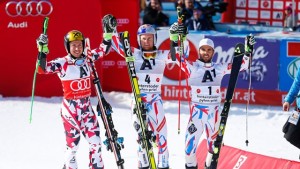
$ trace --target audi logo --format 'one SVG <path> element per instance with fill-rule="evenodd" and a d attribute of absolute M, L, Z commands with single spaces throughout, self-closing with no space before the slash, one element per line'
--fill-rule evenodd
<path fill-rule="evenodd" d="M 114 66 L 115 65 L 115 61 L 103 61 L 102 64 L 104 66 Z"/>
<path fill-rule="evenodd" d="M 74 80 L 70 83 L 70 87 L 72 90 L 73 91 L 81 91 L 86 90 L 91 88 L 91 85 L 90 80 L 91 79 L 87 78 L 86 79 Z"/>
<path fill-rule="evenodd" d="M 119 66 L 126 66 L 127 65 L 126 61 L 118 61 L 117 64 Z"/>
<path fill-rule="evenodd" d="M 47 16 L 51 14 L 53 10 L 53 6 L 51 2 L 47 1 L 9 1 L 11 2 L 7 2 L 6 5 L 5 10 L 7 14 L 8 15 L 12 17 L 23 16 L 23 17 L 28 16 Z"/>
<path fill-rule="evenodd" d="M 127 18 L 119 18 L 121 19 L 117 19 L 117 23 L 120 24 L 128 24 L 129 23 L 129 19 Z"/>

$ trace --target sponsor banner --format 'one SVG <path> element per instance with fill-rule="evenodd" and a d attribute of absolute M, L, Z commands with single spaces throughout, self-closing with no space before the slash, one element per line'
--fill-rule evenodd
<path fill-rule="evenodd" d="M 260 168 L 277 169 L 283 169 L 287 168 L 292 169 L 296 169 L 300 168 L 300 163 L 296 161 L 293 161 L 285 159 L 272 157 L 267 156 L 254 153 L 239 149 L 225 145 L 223 145 L 221 150 L 218 164 L 218 168 L 227 169 L 256 169 Z M 196 155 L 197 157 L 198 166 L 204 166 L 204 164 L 206 157 L 206 153 L 202 153 L 207 151 L 207 141 L 204 139 L 199 145 L 197 149 Z"/>
<path fill-rule="evenodd" d="M 1 73 L 0 94 L 3 96 L 31 96 L 32 83 L 36 62 L 38 52 L 36 43 L 36 39 L 42 33 L 43 21 L 45 16 L 49 17 L 48 37 L 49 39 L 49 54 L 46 60 L 50 60 L 67 55 L 64 45 L 64 37 L 67 32 L 75 29 L 81 31 L 85 37 L 89 37 L 91 41 L 91 48 L 97 48 L 102 40 L 102 29 L 101 20 L 104 15 L 111 13 L 117 17 L 118 27 L 118 31 L 128 30 L 132 36 L 132 44 L 136 44 L 135 35 L 138 27 L 139 7 L 135 0 L 129 0 L 125 3 L 131 7 L 129 13 L 127 8 L 118 5 L 124 1 L 119 0 L 111 1 L 103 1 L 91 0 L 87 2 L 79 0 L 65 0 L 63 4 L 58 0 L 31 0 L 27 1 L 15 0 L 2 0 L 0 4 L 0 16 L 1 20 L 0 25 L 0 35 L 3 40 L 1 42 L 2 54 L 5 58 L 5 62 L 0 68 Z M 112 51 L 104 60 L 105 62 L 101 64 L 101 60 L 96 62 L 98 73 L 106 90 L 130 90 L 130 85 L 125 65 L 122 58 Z M 35 95 L 48 97 L 55 96 L 62 96 L 62 90 L 60 81 L 56 75 L 37 75 Z M 119 81 L 124 81 L 128 82 L 121 86 Z M 103 71 L 101 65 L 106 65 Z M 46 85 L 50 86 L 45 90 Z M 81 14 L 74 15 L 76 12 Z"/>
<path fill-rule="evenodd" d="M 278 53 L 280 53 L 279 40 L 272 40 L 256 38 L 257 43 L 255 44 L 252 63 L 251 68 L 251 78 L 252 82 L 251 86 L 253 89 L 264 90 L 278 90 L 278 81 L 279 77 L 278 73 L 274 73 L 279 71 L 278 66 L 278 62 L 279 58 Z M 214 41 L 215 45 L 215 54 L 213 60 L 217 63 L 225 63 L 232 62 L 233 53 L 234 47 L 236 43 L 244 43 L 244 37 L 231 37 L 209 36 L 205 36 L 210 38 Z M 249 87 L 249 77 L 250 75 L 248 70 L 246 71 L 240 72 L 239 77 L 237 84 L 237 88 L 246 89 Z M 226 87 L 229 79 L 229 75 L 225 75 L 222 81 L 222 87 Z"/>
<path fill-rule="evenodd" d="M 289 0 L 273 0 L 275 1 L 267 0 L 236 0 L 236 4 L 234 20 L 237 22 L 247 21 L 251 24 L 264 23 L 267 25 L 278 26 L 283 26 L 284 19 L 283 19 L 285 7 L 291 4 L 292 4 L 293 1 Z M 296 0 L 294 6 L 296 15 L 298 12 L 299 14 L 299 4 L 300 4 L 299 0 Z M 242 11 L 246 11 L 246 15 L 244 12 Z"/>
<path fill-rule="evenodd" d="M 249 92 L 248 89 L 242 89 L 236 88 L 234 92 L 234 94 L 232 100 L 233 103 L 240 103 L 244 104 L 248 102 L 248 99 L 250 104 L 267 105 L 281 106 L 284 98 L 286 96 L 287 92 L 282 92 L 275 90 L 263 90 L 251 89 Z M 178 100 L 180 97 L 180 100 L 186 101 L 190 101 L 191 100 L 190 96 L 190 87 L 184 86 L 179 87 L 178 85 L 162 85 L 162 96 L 163 100 Z M 224 102 L 227 90 L 225 87 L 221 88 L 221 98 Z"/>
<path fill-rule="evenodd" d="M 298 68 L 300 64 L 300 40 L 295 39 L 293 40 L 288 39 L 290 40 L 283 39 L 280 43 L 281 48 L 280 51 L 280 59 L 279 57 L 280 63 L 280 68 L 279 77 L 280 75 L 279 82 L 279 89 L 282 91 L 289 91 L 290 88 L 293 82 L 294 78 L 297 73 Z"/>

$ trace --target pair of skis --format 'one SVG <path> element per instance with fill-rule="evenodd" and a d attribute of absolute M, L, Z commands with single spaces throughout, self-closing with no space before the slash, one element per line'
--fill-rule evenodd
<path fill-rule="evenodd" d="M 104 142 L 105 147 L 106 145 L 107 150 L 113 152 L 118 168 L 119 169 L 124 169 L 124 159 L 122 159 L 121 154 L 120 152 L 123 147 L 124 149 L 124 143 L 123 145 L 124 138 L 122 137 L 118 137 L 118 132 L 115 130 L 114 125 L 112 118 L 112 110 L 110 106 L 108 107 L 104 105 L 104 102 L 107 103 L 104 97 L 100 82 L 100 80 L 95 67 L 94 63 L 90 58 L 89 60 L 89 64 L 91 71 L 93 74 L 93 82 L 95 86 L 98 101 L 97 110 L 99 113 L 103 122 L 105 130 L 105 135 L 107 139 Z M 89 58 L 87 57 L 92 55 L 91 54 L 89 38 L 85 38 L 85 47 L 87 59 Z"/>
<path fill-rule="evenodd" d="M 138 82 L 134 65 L 134 58 L 132 54 L 129 38 L 129 34 L 127 30 L 124 32 L 120 34 L 120 39 L 124 50 L 124 54 L 126 61 L 131 84 L 132 90 L 134 97 L 136 108 L 135 106 L 134 112 L 139 120 L 141 129 L 142 130 L 141 137 L 139 141 L 141 145 L 146 151 L 150 169 L 156 169 L 156 165 L 155 160 L 153 149 L 151 142 L 152 142 L 151 135 L 151 131 L 149 131 L 148 126 L 145 122 L 146 111 L 145 108 L 143 101 L 142 103 Z"/>

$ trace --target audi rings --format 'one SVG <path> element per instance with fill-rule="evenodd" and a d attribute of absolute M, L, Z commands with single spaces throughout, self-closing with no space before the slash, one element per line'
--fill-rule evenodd
<path fill-rule="evenodd" d="M 76 91 L 81 91 L 90 89 L 91 87 L 90 79 L 88 78 L 85 79 L 75 80 L 74 80 L 70 83 L 70 87 L 72 90 L 73 91 L 78 92 Z"/>
<path fill-rule="evenodd" d="M 51 2 L 47 1 L 9 1 L 11 2 L 7 2 L 6 5 L 5 9 L 7 14 L 8 15 L 12 17 L 23 16 L 23 17 L 28 16 L 47 16 L 51 14 L 53 10 L 53 6 Z"/>

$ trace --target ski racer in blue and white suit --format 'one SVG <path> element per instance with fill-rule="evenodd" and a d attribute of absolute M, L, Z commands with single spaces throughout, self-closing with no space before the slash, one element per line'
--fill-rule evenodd
<path fill-rule="evenodd" d="M 157 165 L 159 169 L 169 169 L 169 157 L 167 133 L 167 124 L 165 114 L 163 107 L 163 102 L 161 96 L 161 88 L 163 77 L 164 69 L 168 63 L 172 62 L 171 58 L 170 60 L 169 50 L 157 50 L 155 45 L 156 43 L 157 35 L 156 31 L 153 26 L 148 24 L 145 24 L 140 26 L 137 32 L 137 38 L 140 48 L 131 48 L 131 50 L 135 60 L 134 63 L 140 91 L 143 103 L 145 104 L 146 111 L 146 115 L 145 119 L 150 127 L 153 134 L 156 138 L 156 143 L 158 147 L 158 163 Z M 145 149 L 141 147 L 140 137 L 142 130 L 140 126 L 140 123 L 133 111 L 133 115 L 134 126 L 138 134 L 137 142 L 139 142 L 138 153 L 138 169 L 149 169 L 149 163 Z M 114 42 L 113 38 L 113 46 L 119 54 L 123 55 L 118 46 L 118 42 Z M 134 110 L 135 105 L 133 103 L 132 108 Z"/>
<path fill-rule="evenodd" d="M 102 161 L 100 130 L 98 121 L 96 115 L 93 110 L 90 99 L 92 82 L 91 80 L 92 76 L 88 61 L 86 60 L 91 59 L 95 61 L 107 54 L 108 54 L 110 46 L 110 41 L 111 37 L 107 36 L 100 45 L 99 47 L 91 51 L 93 55 L 89 59 L 84 53 L 85 43 L 85 39 L 82 33 L 77 30 L 72 30 L 65 35 L 64 39 L 65 43 L 65 47 L 68 53 L 67 55 L 47 62 L 46 57 L 40 59 L 38 73 L 43 74 L 57 74 L 62 84 L 64 94 L 61 109 L 61 116 L 64 127 L 66 139 L 66 148 L 64 169 L 77 169 L 76 153 L 78 149 L 80 140 L 82 134 L 89 144 L 89 157 L 90 161 L 89 165 L 89 169 L 104 169 L 103 159 Z M 41 34 L 37 41 L 40 52 L 48 53 L 48 39 L 47 35 Z M 102 100 L 104 106 L 108 104 L 105 100 Z"/>
<path fill-rule="evenodd" d="M 212 40 L 204 37 L 199 43 L 198 49 L 199 55 L 198 60 L 190 64 L 183 56 L 182 69 L 187 75 L 188 79 L 188 84 L 191 88 L 191 107 L 190 118 L 187 127 L 185 137 L 185 151 L 186 169 L 197 169 L 197 165 L 196 152 L 199 140 L 203 132 L 205 131 L 207 140 L 208 153 L 206 163 L 206 167 L 210 166 L 210 161 L 213 151 L 213 144 L 216 138 L 218 130 L 220 117 L 221 89 L 220 89 L 222 78 L 227 74 L 231 73 L 231 63 L 214 63 L 212 60 L 214 53 L 214 44 Z M 170 28 L 170 39 L 172 44 L 176 48 L 178 38 L 178 34 L 182 34 L 184 39 L 188 31 L 184 25 L 178 25 L 178 23 L 174 23 Z M 244 55 L 240 71 L 248 69 L 249 61 L 249 56 Z M 250 39 L 254 42 L 254 36 Z M 179 55 L 175 57 L 179 59 Z"/>

